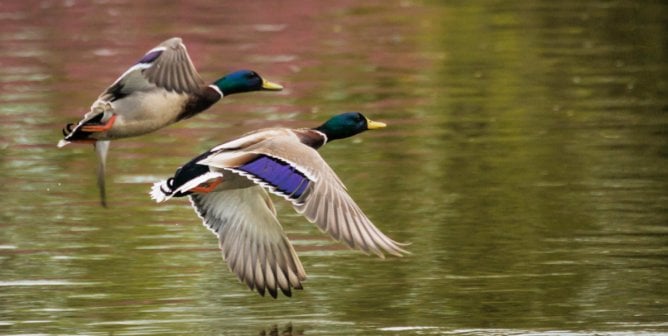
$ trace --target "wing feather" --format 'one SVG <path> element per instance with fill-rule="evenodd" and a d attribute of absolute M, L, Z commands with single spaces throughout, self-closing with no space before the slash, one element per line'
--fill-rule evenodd
<path fill-rule="evenodd" d="M 151 64 L 152 65 L 141 72 L 147 81 L 159 87 L 179 93 L 197 92 L 204 83 L 192 62 L 185 46 L 180 38 L 171 38 L 157 46 L 165 49 L 160 56 L 155 59 Z"/>
<path fill-rule="evenodd" d="M 291 295 L 291 289 L 302 289 L 301 281 L 305 280 L 306 276 L 300 261 L 277 219 L 268 194 L 261 186 L 254 186 L 248 188 L 225 190 L 211 193 L 190 195 L 191 202 L 197 213 L 203 221 L 204 225 L 217 235 L 223 256 L 229 267 L 250 289 L 255 290 L 262 295 L 268 291 L 272 297 L 276 297 L 279 289 L 287 295 Z"/>
<path fill-rule="evenodd" d="M 391 239 L 381 232 L 368 218 L 350 196 L 342 182 L 316 150 L 301 143 L 296 136 L 273 136 L 254 142 L 245 148 L 211 155 L 198 163 L 234 172 L 249 179 L 273 193 L 283 197 L 292 203 L 297 212 L 301 214 L 335 239 L 344 242 L 351 247 L 383 257 L 385 253 L 400 256 L 406 253 L 401 244 Z M 306 186 L 296 198 L 293 184 L 285 183 L 284 173 L 289 169 L 304 176 Z M 265 157 L 264 165 L 258 166 L 253 165 L 258 162 L 258 157 Z M 222 145 L 216 148 L 225 148 Z M 291 190 L 287 185 L 293 186 Z"/>

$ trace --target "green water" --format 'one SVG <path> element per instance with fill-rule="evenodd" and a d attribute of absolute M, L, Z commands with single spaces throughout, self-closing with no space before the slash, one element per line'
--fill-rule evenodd
<path fill-rule="evenodd" d="M 310 1 L 252 2 L 195 0 L 182 3 L 111 1 L 96 3 L 41 1 L 3 1 L 0 10 L 0 335 L 213 335 L 601 335 L 668 334 L 668 5 L 657 1 L 488 1 L 466 2 L 426 1 Z M 165 177 L 196 154 L 245 131 L 274 125 L 313 127 L 337 112 L 356 110 L 389 125 L 386 129 L 326 145 L 321 152 L 374 223 L 395 240 L 411 242 L 411 256 L 382 260 L 349 250 L 325 236 L 281 200 L 275 199 L 281 220 L 309 274 L 304 289 L 290 298 L 262 298 L 238 282 L 221 259 L 215 237 L 203 227 L 185 199 L 155 205 L 147 195 L 151 183 Z M 94 154 L 89 145 L 55 148 L 62 125 L 78 120 L 102 90 L 146 51 L 169 36 L 183 36 L 195 64 L 207 82 L 237 68 L 251 68 L 287 88 L 281 93 L 258 93 L 229 97 L 200 116 L 150 135 L 112 143 L 109 160 L 109 209 L 98 207 Z"/>

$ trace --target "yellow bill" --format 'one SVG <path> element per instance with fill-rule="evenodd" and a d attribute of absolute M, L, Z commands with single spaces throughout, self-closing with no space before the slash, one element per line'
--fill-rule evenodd
<path fill-rule="evenodd" d="M 262 89 L 266 90 L 277 91 L 282 90 L 283 88 L 283 86 L 279 84 L 268 81 L 264 79 L 263 80 L 262 85 Z"/>
<path fill-rule="evenodd" d="M 385 123 L 381 122 L 373 121 L 367 118 L 367 127 L 369 130 L 376 129 L 385 128 L 387 125 Z"/>

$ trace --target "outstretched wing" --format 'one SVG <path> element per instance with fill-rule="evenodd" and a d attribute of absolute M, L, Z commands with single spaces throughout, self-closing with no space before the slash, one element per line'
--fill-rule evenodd
<path fill-rule="evenodd" d="M 150 82 L 162 88 L 179 93 L 198 91 L 204 83 L 194 66 L 188 54 L 186 47 L 180 38 L 174 37 L 162 43 L 155 49 L 146 54 L 140 61 L 140 65 L 144 59 L 146 64 L 152 64 L 142 72 L 144 77 Z"/>
<path fill-rule="evenodd" d="M 279 288 L 286 296 L 291 296 L 291 288 L 302 289 L 301 281 L 306 279 L 306 275 L 299 259 L 276 217 L 275 210 L 267 192 L 260 186 L 200 194 L 196 193 L 189 196 L 194 209 L 207 227 L 218 236 L 223 256 L 229 267 L 241 281 L 246 283 L 249 288 L 257 290 L 263 296 L 267 290 L 274 299 Z"/>
<path fill-rule="evenodd" d="M 179 93 L 196 92 L 204 83 L 191 61 L 185 46 L 180 38 L 176 37 L 167 40 L 149 51 L 134 65 L 125 72 L 108 88 L 104 91 L 93 105 L 93 109 L 99 101 L 110 102 L 128 95 L 132 92 L 151 89 L 156 87 Z"/>
<path fill-rule="evenodd" d="M 365 252 L 372 252 L 383 258 L 383 251 L 398 256 L 408 252 L 401 248 L 401 244 L 394 241 L 381 232 L 368 218 L 348 194 L 343 184 L 317 151 L 303 144 L 295 137 L 283 136 L 268 139 L 250 146 L 242 151 L 224 152 L 212 155 L 198 163 L 234 172 L 250 179 L 268 190 L 289 200 L 298 212 L 336 239 Z"/>

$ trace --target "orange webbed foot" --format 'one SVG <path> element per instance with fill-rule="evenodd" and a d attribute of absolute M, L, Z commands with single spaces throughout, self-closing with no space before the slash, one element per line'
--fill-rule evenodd
<path fill-rule="evenodd" d="M 207 193 L 212 192 L 221 182 L 222 184 L 222 178 L 218 178 L 211 182 L 206 182 L 201 184 L 189 190 L 192 192 L 203 193 Z"/>
<path fill-rule="evenodd" d="M 105 124 L 101 125 L 84 125 L 81 127 L 81 131 L 94 133 L 95 132 L 102 132 L 107 131 L 112 128 L 113 125 L 118 115 L 114 114 L 111 117 Z"/>
<path fill-rule="evenodd" d="M 94 144 L 99 140 L 93 139 L 79 139 L 75 140 L 67 140 L 70 141 L 71 143 L 84 144 Z"/>

